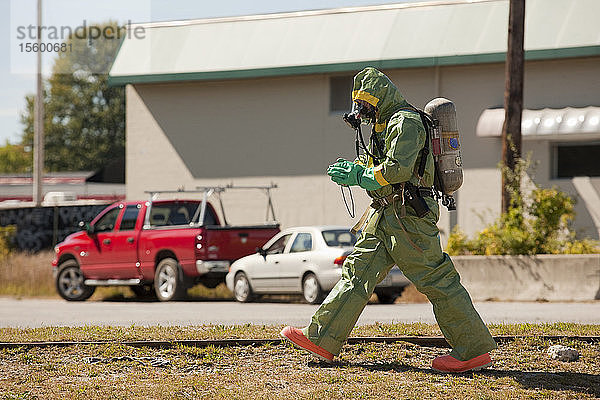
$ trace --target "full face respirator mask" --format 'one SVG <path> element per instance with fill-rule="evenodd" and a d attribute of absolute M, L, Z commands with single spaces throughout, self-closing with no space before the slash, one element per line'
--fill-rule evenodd
<path fill-rule="evenodd" d="M 354 101 L 352 107 L 351 112 L 343 114 L 343 120 L 353 129 L 358 129 L 362 123 L 367 124 L 371 123 L 375 121 L 375 108 L 369 104 L 358 101 Z"/>

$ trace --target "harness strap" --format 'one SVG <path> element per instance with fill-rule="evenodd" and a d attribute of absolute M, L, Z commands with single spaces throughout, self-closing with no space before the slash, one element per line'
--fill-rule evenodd
<path fill-rule="evenodd" d="M 375 124 L 373 124 L 371 132 L 371 136 L 370 138 L 371 142 L 373 145 L 373 147 L 377 149 L 377 152 L 379 156 L 378 158 L 373 160 L 375 166 L 379 165 L 380 163 L 379 159 L 380 160 L 384 158 L 385 156 L 385 148 L 384 146 L 379 139 L 379 138 L 375 130 Z"/>
<path fill-rule="evenodd" d="M 367 207 L 359 220 L 351 229 L 351 233 L 356 235 L 357 233 L 363 229 L 365 223 L 370 212 L 370 207 Z"/>
<path fill-rule="evenodd" d="M 373 199 L 372 202 L 371 207 L 377 209 L 385 207 L 393 203 L 395 196 L 399 196 L 403 199 L 405 191 L 409 189 L 404 187 L 405 186 L 413 185 L 409 182 L 405 182 L 405 184 L 396 184 L 392 185 L 395 189 L 393 193 L 387 196 Z M 417 192 L 420 197 L 430 197 L 435 198 L 435 193 L 433 189 L 429 187 L 416 187 Z"/>
<path fill-rule="evenodd" d="M 425 112 L 418 109 L 416 109 L 420 116 L 426 133 L 426 137 L 424 146 L 421 151 L 421 157 L 418 169 L 418 178 L 421 183 L 424 174 L 428 155 L 430 150 L 429 147 L 429 143 L 431 135 L 430 130 L 431 127 L 429 121 L 429 116 L 427 116 Z"/>

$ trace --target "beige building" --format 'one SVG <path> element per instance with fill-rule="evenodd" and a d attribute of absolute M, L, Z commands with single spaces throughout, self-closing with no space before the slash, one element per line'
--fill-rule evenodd
<path fill-rule="evenodd" d="M 273 192 L 276 213 L 283 226 L 315 224 L 351 224 L 338 186 L 331 182 L 324 171 L 337 157 L 354 158 L 354 133 L 341 121 L 341 113 L 348 109 L 352 75 L 367 65 L 383 69 L 412 104 L 421 108 L 432 98 L 442 96 L 453 100 L 457 106 L 465 176 L 464 184 L 457 194 L 458 210 L 452 213 L 443 212 L 439 223 L 444 233 L 456 224 L 471 234 L 498 215 L 500 208 L 500 175 L 497 165 L 501 157 L 500 131 L 503 115 L 504 69 L 508 20 L 508 0 L 453 0 L 293 13 L 144 24 L 145 37 L 125 39 L 110 73 L 111 85 L 126 85 L 127 118 L 126 187 L 128 199 L 145 198 L 145 191 L 228 184 L 249 185 L 275 183 L 280 187 Z M 525 111 L 523 118 L 524 148 L 538 162 L 533 180 L 543 186 L 557 185 L 578 198 L 576 227 L 588 236 L 597 238 L 600 227 L 600 33 L 600 2 L 596 0 L 528 0 L 526 20 Z M 259 195 L 239 190 L 223 195 L 230 222 L 248 222 L 264 219 L 266 201 Z M 361 190 L 353 189 L 358 216 L 369 203 Z"/>

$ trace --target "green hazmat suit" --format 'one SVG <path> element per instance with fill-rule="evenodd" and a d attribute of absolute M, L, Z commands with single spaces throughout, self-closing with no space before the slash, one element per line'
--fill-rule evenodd
<path fill-rule="evenodd" d="M 406 205 L 403 214 L 399 202 L 370 212 L 367 222 L 352 252 L 347 258 L 342 268 L 342 277 L 312 317 L 310 324 L 302 330 L 303 334 L 314 343 L 335 355 L 339 353 L 376 286 L 388 273 L 395 263 L 419 291 L 426 295 L 432 304 L 435 317 L 444 336 L 453 349 L 451 355 L 459 360 L 464 361 L 488 352 L 497 347 L 487 328 L 474 308 L 470 296 L 460 282 L 460 278 L 449 256 L 441 250 L 438 227 L 439 209 L 437 201 L 430 197 L 424 197 L 430 210 L 423 218 L 419 218 L 411 207 Z M 373 167 L 372 160 L 364 160 L 378 185 L 369 184 L 368 196 L 380 198 L 394 193 L 391 184 L 410 182 L 418 186 L 433 187 L 434 163 L 431 153 L 427 156 L 426 168 L 421 183 L 417 177 L 420 153 L 426 139 L 426 133 L 419 114 L 411 107 L 388 77 L 374 68 L 367 68 L 355 75 L 352 99 L 365 101 L 377 108 L 374 130 L 385 147 L 385 154 L 379 154 L 376 147 L 369 150 L 376 156 L 384 158 L 379 165 Z"/>

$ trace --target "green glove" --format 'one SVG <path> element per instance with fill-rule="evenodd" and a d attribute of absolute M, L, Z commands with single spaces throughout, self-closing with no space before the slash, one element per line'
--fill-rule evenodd
<path fill-rule="evenodd" d="M 341 158 L 338 158 L 336 162 L 328 168 L 327 173 L 335 183 L 342 185 L 346 185 L 351 186 L 358 185 L 358 175 L 362 173 L 361 168 L 365 168 L 363 167 Z"/>
<path fill-rule="evenodd" d="M 357 185 L 367 190 L 375 190 L 383 187 L 375 180 L 373 167 L 366 168 L 360 164 L 356 164 L 340 158 L 332 165 L 328 169 L 327 173 L 336 184 L 352 186 Z"/>
<path fill-rule="evenodd" d="M 362 167 L 363 169 L 362 173 L 359 178 L 359 186 L 369 191 L 377 190 L 383 186 L 375 179 L 374 173 L 374 167 L 370 167 L 366 168 Z"/>

